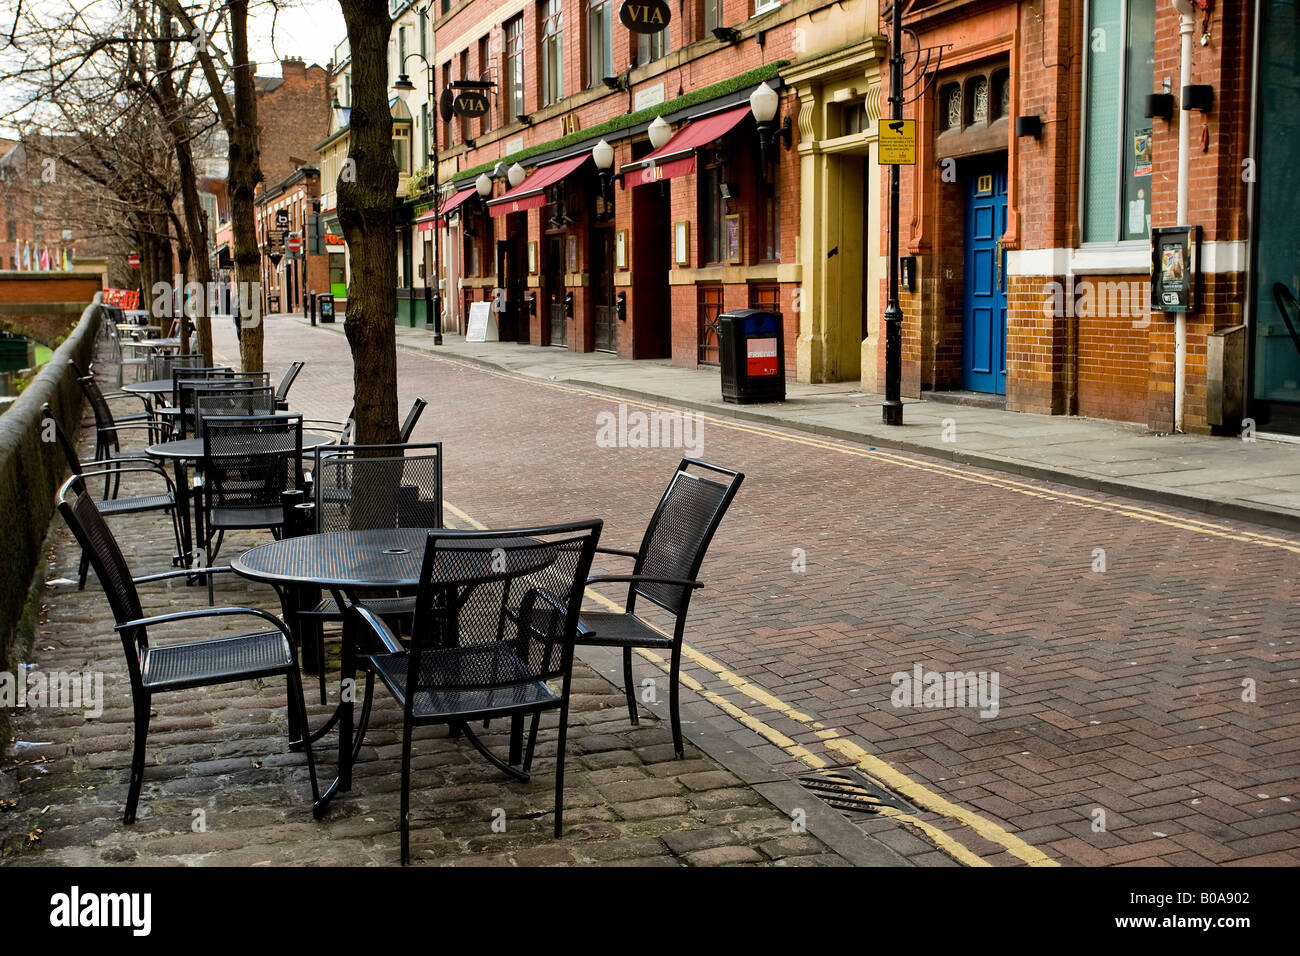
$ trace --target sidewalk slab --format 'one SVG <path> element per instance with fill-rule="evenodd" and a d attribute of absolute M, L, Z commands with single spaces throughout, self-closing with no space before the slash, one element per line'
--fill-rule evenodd
<path fill-rule="evenodd" d="M 664 360 L 626 360 L 607 353 L 582 353 L 508 343 L 468 343 L 459 335 L 445 334 L 443 346 L 434 346 L 432 334 L 423 328 L 397 327 L 397 343 L 404 348 L 526 376 L 601 390 L 619 396 L 671 404 L 751 422 L 799 430 L 828 438 L 912 452 L 964 464 L 1288 530 L 1300 530 L 1300 447 L 1289 442 L 1212 436 L 1154 434 L 1142 425 L 1066 416 L 1045 416 L 949 402 L 905 399 L 904 426 L 888 427 L 881 424 L 882 395 L 864 393 L 853 382 L 817 385 L 789 382 L 786 402 L 743 406 L 722 402 L 717 368 L 679 368 Z M 343 333 L 342 323 L 322 327 Z"/>

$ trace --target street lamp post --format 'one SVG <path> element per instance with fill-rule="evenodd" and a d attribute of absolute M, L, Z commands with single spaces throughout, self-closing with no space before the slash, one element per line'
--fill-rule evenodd
<path fill-rule="evenodd" d="M 428 322 L 434 329 L 434 345 L 443 345 L 440 289 L 436 287 L 440 282 L 440 227 L 438 219 L 439 203 L 439 185 L 436 134 L 436 102 L 434 94 L 434 73 L 433 66 L 424 55 L 418 52 L 411 52 L 402 60 L 401 69 L 405 69 L 406 61 L 414 57 L 424 63 L 427 79 L 427 112 L 426 129 L 429 139 L 428 160 L 431 168 L 432 190 L 434 199 L 433 240 L 433 257 L 432 270 L 426 269 L 425 297 Z M 406 73 L 401 72 L 393 88 L 403 94 L 415 91 L 415 87 Z"/>
<path fill-rule="evenodd" d="M 901 426 L 903 422 L 903 404 L 901 400 L 901 338 L 903 315 L 899 300 L 899 242 L 900 168 L 894 163 L 890 168 L 889 223 L 889 261 L 888 298 L 884 316 L 886 353 L 885 398 L 882 409 L 883 425 Z M 901 47 L 902 17 L 902 2 L 894 0 L 892 14 L 889 100 L 892 120 L 898 121 L 903 119 L 903 57 Z"/>

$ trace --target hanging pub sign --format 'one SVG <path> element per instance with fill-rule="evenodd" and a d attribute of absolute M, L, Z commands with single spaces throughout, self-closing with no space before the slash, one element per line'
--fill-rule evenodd
<path fill-rule="evenodd" d="M 485 91 L 474 89 L 462 90 L 455 95 L 452 101 L 452 108 L 455 114 L 470 119 L 482 116 L 488 112 L 489 106 L 488 96 Z"/>
<path fill-rule="evenodd" d="M 671 10 L 666 0 L 624 0 L 619 10 L 619 19 L 624 26 L 633 32 L 640 34 L 653 34 L 658 33 L 667 27 L 671 19 Z"/>

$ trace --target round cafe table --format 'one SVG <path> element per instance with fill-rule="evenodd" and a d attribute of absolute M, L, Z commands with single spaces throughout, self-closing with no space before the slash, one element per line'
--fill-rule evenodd
<path fill-rule="evenodd" d="M 346 593 L 356 602 L 355 592 L 395 588 L 409 593 L 419 587 L 427 541 L 432 530 L 443 538 L 473 534 L 445 529 L 383 528 L 342 531 L 283 538 L 248 550 L 230 561 L 231 570 L 245 578 L 271 584 L 281 596 L 284 614 L 295 634 L 300 589 L 329 589 L 342 609 Z M 535 541 L 530 538 L 468 538 L 443 562 L 435 555 L 431 579 L 448 592 L 448 609 L 459 606 L 470 589 L 498 575 L 505 578 L 540 569 L 552 560 L 544 548 L 516 550 Z M 371 700 L 367 695 L 354 739 L 353 695 L 341 692 L 336 710 L 325 725 L 310 736 L 315 741 L 337 723 L 339 730 L 339 774 L 315 805 L 318 816 L 337 792 L 351 790 L 352 769 L 368 724 Z M 356 687 L 356 653 L 354 628 L 344 626 L 340 668 L 341 687 Z M 466 548 L 481 553 L 480 561 L 465 556 Z M 505 566 L 495 564 L 502 554 L 495 549 L 504 549 Z M 472 729 L 460 724 L 459 730 L 472 738 Z M 455 610 L 446 610 L 447 618 L 454 618 Z"/>
<path fill-rule="evenodd" d="M 122 386 L 122 392 L 140 395 L 171 395 L 173 388 L 173 381 L 170 378 L 166 379 L 132 383 Z"/>

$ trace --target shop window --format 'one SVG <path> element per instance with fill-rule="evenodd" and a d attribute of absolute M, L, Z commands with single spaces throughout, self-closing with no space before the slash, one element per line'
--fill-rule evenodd
<path fill-rule="evenodd" d="M 561 0 L 544 0 L 539 9 L 540 29 L 540 56 L 542 105 L 547 106 L 558 102 L 563 96 L 563 21 Z"/>
<path fill-rule="evenodd" d="M 1152 181 L 1151 120 L 1145 117 L 1145 96 L 1153 89 L 1155 0 L 1088 0 L 1085 50 L 1084 139 L 1082 234 L 1085 242 L 1143 241 L 1149 237 Z"/>
<path fill-rule="evenodd" d="M 722 187 L 725 181 L 723 160 L 719 149 L 703 150 L 703 162 L 698 176 L 699 190 L 700 258 L 704 264 L 723 264 L 726 258 L 725 235 L 726 200 L 722 196 Z"/>

